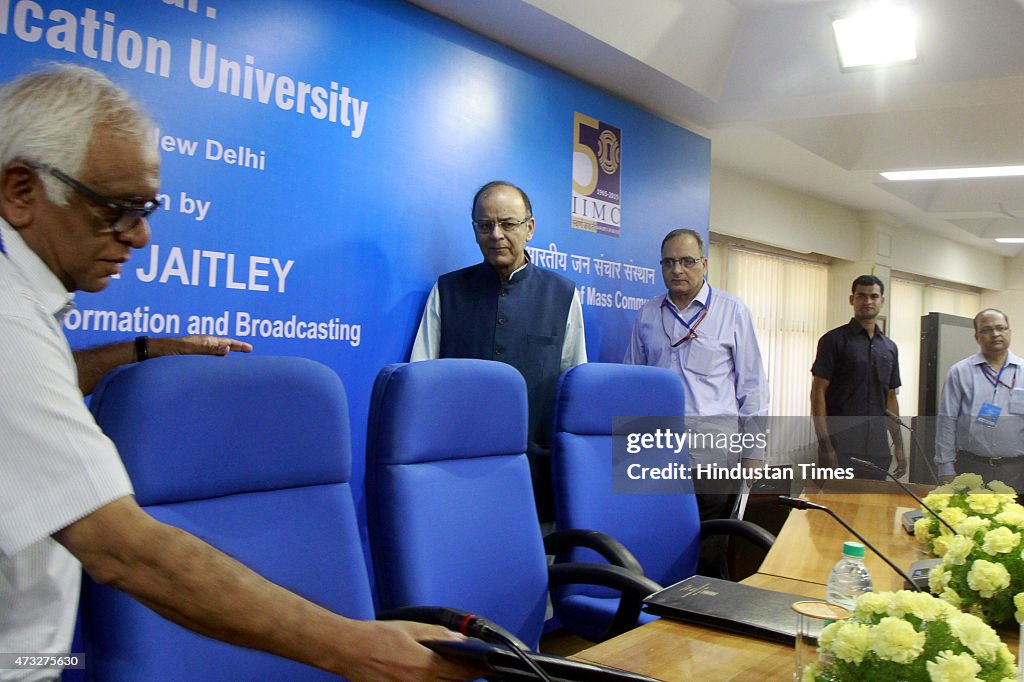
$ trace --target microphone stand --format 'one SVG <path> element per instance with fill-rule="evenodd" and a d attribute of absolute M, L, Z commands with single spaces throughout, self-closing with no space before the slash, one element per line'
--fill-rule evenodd
<path fill-rule="evenodd" d="M 915 591 L 924 592 L 905 572 L 897 566 L 840 517 L 827 507 L 796 498 L 785 496 L 779 496 L 778 503 L 785 506 L 801 510 L 810 509 L 824 511 L 843 526 L 847 530 L 857 538 L 877 556 L 883 560 L 887 565 L 904 579 L 908 585 L 912 586 Z"/>
<path fill-rule="evenodd" d="M 915 429 L 904 423 L 900 417 L 889 409 L 885 409 L 885 415 L 901 427 L 909 431 L 911 435 L 912 448 L 920 458 L 927 469 L 934 485 L 939 485 L 938 477 L 928 457 L 926 457 L 921 447 L 918 436 Z"/>
<path fill-rule="evenodd" d="M 916 500 L 922 507 L 936 518 L 941 523 L 945 526 L 955 535 L 956 531 L 950 524 L 931 508 L 916 494 L 906 485 L 887 470 L 868 461 L 862 459 L 851 457 L 849 461 L 862 468 L 867 468 L 878 471 L 884 474 L 899 486 L 905 492 Z"/>

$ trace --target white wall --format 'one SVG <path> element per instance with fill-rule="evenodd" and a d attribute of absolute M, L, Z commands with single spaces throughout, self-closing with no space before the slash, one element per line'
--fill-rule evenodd
<path fill-rule="evenodd" d="M 739 174 L 733 171 L 713 165 L 711 175 L 710 229 L 715 232 L 759 242 L 799 252 L 813 252 L 863 264 L 880 263 L 892 269 L 1001 292 L 1007 288 L 1024 289 L 1024 258 L 1009 259 L 936 236 L 885 221 L 884 217 L 862 215 L 851 209 Z M 880 242 L 887 242 L 888 255 L 880 253 Z M 1007 282 L 1011 269 L 1013 281 Z"/>
<path fill-rule="evenodd" d="M 999 291 L 983 292 L 981 299 L 983 307 L 992 307 L 1002 310 L 1010 318 L 1011 326 L 1018 330 L 1016 343 L 1013 343 L 1011 348 L 1017 355 L 1024 355 L 1024 310 L 1024 256 L 1006 260 L 1006 275 L 1007 285 L 1006 289 Z"/>
<path fill-rule="evenodd" d="M 840 206 L 739 174 L 712 164 L 711 176 L 710 227 L 712 231 L 804 253 L 815 252 L 849 260 L 858 260 L 861 254 L 860 222 L 854 212 Z"/>

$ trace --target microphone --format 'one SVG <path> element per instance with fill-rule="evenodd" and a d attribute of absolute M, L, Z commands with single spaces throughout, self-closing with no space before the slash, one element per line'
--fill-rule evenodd
<path fill-rule="evenodd" d="M 897 566 L 841 518 L 829 508 L 822 505 L 815 504 L 802 499 L 785 496 L 778 496 L 778 503 L 784 506 L 802 510 L 815 510 L 824 511 L 843 526 L 898 574 L 916 591 L 923 592 L 924 590 L 918 585 L 901 569 Z"/>
<path fill-rule="evenodd" d="M 518 638 L 500 626 L 484 618 L 468 612 L 452 608 L 432 606 L 408 606 L 391 609 L 378 615 L 379 620 L 394 620 L 399 619 L 440 625 L 465 636 L 503 645 L 520 658 L 539 680 L 552 682 L 551 678 L 532 658 L 530 649 Z"/>
<path fill-rule="evenodd" d="M 916 500 L 922 507 L 936 518 L 941 523 L 945 526 L 955 535 L 956 531 L 950 524 L 932 509 L 916 494 L 906 485 L 888 471 L 868 461 L 862 459 L 851 457 L 850 461 L 858 466 L 868 468 L 882 472 L 893 481 L 905 492 Z M 906 513 L 903 519 L 907 519 Z"/>
<path fill-rule="evenodd" d="M 911 435 L 911 442 L 914 450 L 925 465 L 932 480 L 933 484 L 938 485 L 939 483 L 937 475 L 931 463 L 930 458 L 926 457 L 921 448 L 918 435 L 912 427 L 903 422 L 900 416 L 888 409 L 884 409 L 885 415 L 901 427 L 909 431 Z"/>
<path fill-rule="evenodd" d="M 506 643 L 509 638 L 518 646 L 526 648 L 524 643 L 500 626 L 484 618 L 468 612 L 452 608 L 432 606 L 406 606 L 387 610 L 378 615 L 378 620 L 405 620 L 439 625 L 468 637 L 474 637 L 488 641 Z"/>

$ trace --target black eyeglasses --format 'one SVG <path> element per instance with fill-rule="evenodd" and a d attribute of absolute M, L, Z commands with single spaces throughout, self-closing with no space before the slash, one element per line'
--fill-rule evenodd
<path fill-rule="evenodd" d="M 496 225 L 502 232 L 509 233 L 514 231 L 529 221 L 533 216 L 528 216 L 520 221 L 513 218 L 507 218 L 496 220 L 473 220 L 472 223 L 477 233 L 484 234 L 490 234 Z"/>
<path fill-rule="evenodd" d="M 683 257 L 681 258 L 663 258 L 659 261 L 663 268 L 671 270 L 678 264 L 690 269 L 694 267 L 704 259 L 702 258 Z"/>
<path fill-rule="evenodd" d="M 141 205 L 120 202 L 105 196 L 93 190 L 56 168 L 45 164 L 31 164 L 33 168 L 45 171 L 96 205 L 112 212 L 112 217 L 106 220 L 110 228 L 117 233 L 125 233 L 135 227 L 139 221 L 148 217 L 162 205 L 158 199 L 147 200 Z"/>

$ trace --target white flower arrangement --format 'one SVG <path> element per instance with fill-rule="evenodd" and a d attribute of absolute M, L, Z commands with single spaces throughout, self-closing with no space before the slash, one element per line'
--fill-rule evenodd
<path fill-rule="evenodd" d="M 869 680 L 876 682 L 1011 682 L 1017 678 L 1014 656 L 993 629 L 976 616 L 961 612 L 948 602 L 921 592 L 900 591 L 863 594 L 857 601 L 852 617 L 826 625 L 819 638 L 819 661 L 803 668 L 802 682 L 839 682 Z"/>
<path fill-rule="evenodd" d="M 985 484 L 981 477 L 974 474 L 962 474 L 948 484 L 937 487 L 924 501 L 956 530 L 955 535 L 930 514 L 915 523 L 915 537 L 943 562 L 933 569 L 929 577 L 930 590 L 949 604 L 983 618 L 987 623 L 998 624 L 1009 620 L 1011 616 L 1024 617 L 1024 611 L 1013 599 L 1024 590 L 1024 507 L 1016 503 L 1016 493 L 998 480 Z"/>

